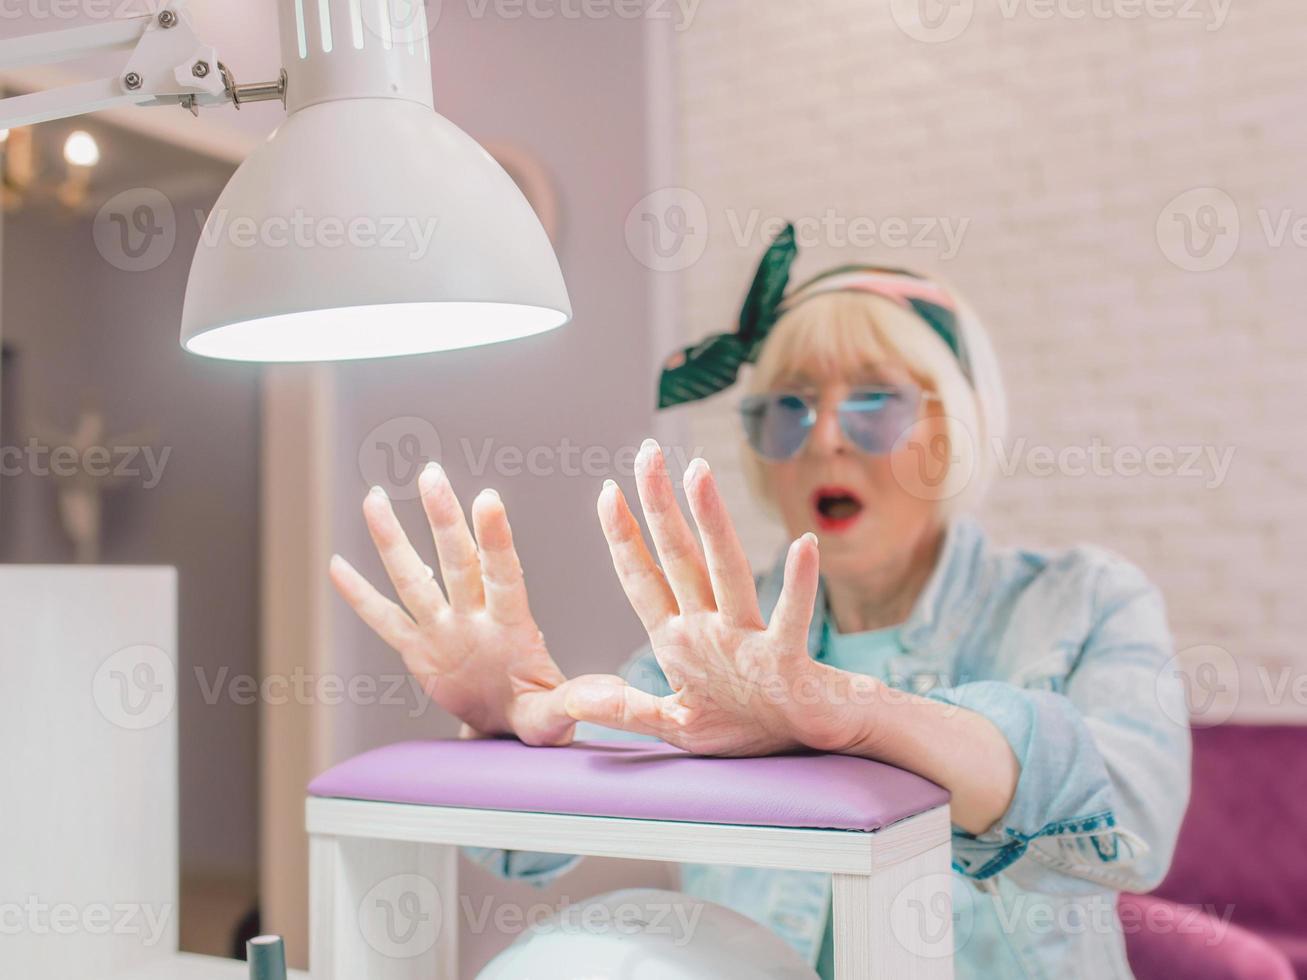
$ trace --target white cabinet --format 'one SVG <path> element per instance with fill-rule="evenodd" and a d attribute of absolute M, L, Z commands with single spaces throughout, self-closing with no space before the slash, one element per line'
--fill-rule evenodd
<path fill-rule="evenodd" d="M 152 567 L 0 566 L 0 977 L 39 979 L 105 975 L 118 968 L 177 953 L 178 930 L 178 863 L 176 570 Z"/>

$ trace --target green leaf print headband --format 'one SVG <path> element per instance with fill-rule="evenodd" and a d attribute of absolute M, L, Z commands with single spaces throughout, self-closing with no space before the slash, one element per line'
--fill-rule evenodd
<path fill-rule="evenodd" d="M 942 287 L 908 270 L 854 264 L 829 270 L 786 293 L 792 267 L 798 252 L 794 226 L 790 223 L 775 239 L 761 261 L 743 305 L 736 332 L 715 334 L 674 354 L 664 365 L 659 384 L 659 409 L 701 400 L 733 386 L 744 363 L 755 363 L 765 341 L 777 321 L 792 308 L 815 295 L 843 291 L 868 292 L 891 300 L 916 314 L 952 351 L 968 381 L 972 381 L 970 362 L 960 333 L 956 303 Z"/>

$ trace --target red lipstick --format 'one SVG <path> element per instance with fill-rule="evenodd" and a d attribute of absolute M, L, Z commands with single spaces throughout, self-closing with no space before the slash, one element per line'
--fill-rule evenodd
<path fill-rule="evenodd" d="M 813 514 L 819 528 L 826 533 L 840 533 L 849 529 L 858 521 L 864 508 L 864 504 L 858 495 L 847 487 L 830 485 L 818 487 L 813 493 L 811 498 Z"/>

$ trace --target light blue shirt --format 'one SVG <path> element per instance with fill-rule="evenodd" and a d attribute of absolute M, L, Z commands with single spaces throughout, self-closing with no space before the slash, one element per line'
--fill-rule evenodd
<path fill-rule="evenodd" d="M 881 677 L 887 677 L 892 660 L 906 653 L 900 628 L 896 627 L 846 634 L 840 633 L 834 621 L 826 610 L 825 633 L 815 658 L 828 665 L 842 670 Z"/>
<path fill-rule="evenodd" d="M 841 637 L 828 620 L 824 595 L 819 593 L 808 652 L 843 669 L 876 675 L 893 686 L 984 714 L 1004 733 L 1022 768 L 1010 810 L 987 832 L 978 836 L 953 828 L 955 963 L 958 978 L 1130 978 L 1115 902 L 1120 891 L 1146 892 L 1161 881 L 1169 864 L 1188 798 L 1190 747 L 1186 704 L 1160 594 L 1135 567 L 1102 549 L 1081 547 L 1058 553 L 995 549 L 972 520 L 952 521 L 940 559 L 907 621 L 898 629 Z M 681 888 L 692 895 L 732 907 L 780 934 L 828 979 L 832 976 L 829 875 L 701 865 L 681 866 Z M 545 882 L 568 869 L 578 859 L 558 855 L 476 850 L 473 859 L 503 875 Z M 631 684 L 656 694 L 670 694 L 665 677 L 648 650 L 640 651 L 623 670 Z M 759 580 L 759 600 L 766 615 L 774 608 L 782 582 L 783 560 Z M 613 738 L 614 732 L 588 725 L 579 738 Z"/>

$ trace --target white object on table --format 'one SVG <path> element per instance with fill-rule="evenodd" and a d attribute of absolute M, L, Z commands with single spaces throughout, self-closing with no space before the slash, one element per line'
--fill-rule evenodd
<path fill-rule="evenodd" d="M 245 975 L 244 963 L 178 954 L 178 847 L 176 571 L 170 567 L 0 566 L 0 746 L 0 925 L 0 978 L 30 980 L 118 977 L 126 980 L 234 980 Z"/>
<path fill-rule="evenodd" d="M 0 765 L 0 904 L 6 905 L 6 933 L 0 943 L 0 976 L 30 979 L 97 975 L 178 950 L 178 853 L 176 670 L 176 572 L 172 568 L 0 566 L 0 744 L 6 746 Z"/>

